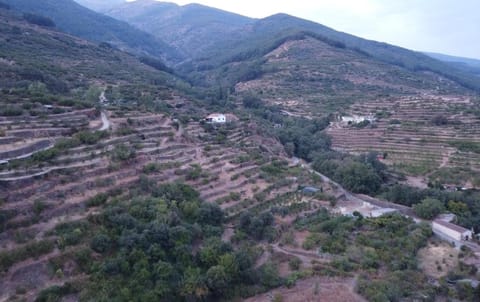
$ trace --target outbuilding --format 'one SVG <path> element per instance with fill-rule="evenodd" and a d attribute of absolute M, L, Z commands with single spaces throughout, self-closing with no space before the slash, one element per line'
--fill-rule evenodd
<path fill-rule="evenodd" d="M 205 118 L 205 121 L 208 123 L 226 123 L 226 118 L 225 114 L 217 113 L 213 113 L 209 115 Z"/>
<path fill-rule="evenodd" d="M 448 237 L 448 239 L 459 241 L 467 241 L 472 239 L 472 231 L 462 227 L 446 221 L 439 219 L 435 219 L 432 223 L 432 229 L 434 233 L 442 237 Z"/>
<path fill-rule="evenodd" d="M 318 192 L 322 190 L 314 187 L 308 186 L 304 186 L 306 187 L 301 188 L 301 193 L 305 195 L 314 195 Z"/>

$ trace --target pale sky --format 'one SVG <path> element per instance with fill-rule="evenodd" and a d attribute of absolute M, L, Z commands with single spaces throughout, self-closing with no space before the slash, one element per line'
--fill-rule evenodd
<path fill-rule="evenodd" d="M 252 17 L 261 18 L 281 12 L 314 21 L 338 30 L 369 39 L 385 42 L 419 51 L 428 51 L 480 59 L 480 0 L 296 0 L 274 1 L 246 0 L 201 0 L 195 1 L 169 0 L 182 5 L 194 2 Z"/>

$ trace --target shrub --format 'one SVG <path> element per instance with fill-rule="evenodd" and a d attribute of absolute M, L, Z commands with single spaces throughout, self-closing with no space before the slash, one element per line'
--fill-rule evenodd
<path fill-rule="evenodd" d="M 47 207 L 44 202 L 37 200 L 33 202 L 33 210 L 36 216 L 40 215 L 43 210 Z"/>
<path fill-rule="evenodd" d="M 19 248 L 10 251 L 0 252 L 0 270 L 6 271 L 10 267 L 14 264 L 29 258 L 36 257 L 43 255 L 52 251 L 54 247 L 53 241 L 45 240 L 43 241 L 33 242 Z"/>
<path fill-rule="evenodd" d="M 255 96 L 249 95 L 250 96 L 245 96 L 243 99 L 243 104 L 245 108 L 251 108 L 256 109 L 264 107 L 263 101 L 259 98 Z"/>
<path fill-rule="evenodd" d="M 432 219 L 445 210 L 444 204 L 440 201 L 437 199 L 431 198 L 427 198 L 423 200 L 418 204 L 413 205 L 413 209 L 418 216 L 425 219 Z"/>
<path fill-rule="evenodd" d="M 432 124 L 438 126 L 446 125 L 448 124 L 448 120 L 446 116 L 439 114 L 434 116 L 431 121 Z"/>
<path fill-rule="evenodd" d="M 163 72 L 171 73 L 172 71 L 173 70 L 169 68 L 160 60 L 155 58 L 142 56 L 139 60 L 144 64 L 152 67 L 160 71 L 165 71 Z"/>
<path fill-rule="evenodd" d="M 100 193 L 92 197 L 88 200 L 87 199 L 86 206 L 88 207 L 92 207 L 99 206 L 105 204 L 108 198 L 108 196 L 104 193 Z"/>
<path fill-rule="evenodd" d="M 1 115 L 6 116 L 17 116 L 22 115 L 23 112 L 21 108 L 9 106 L 8 106 L 1 111 Z"/>
<path fill-rule="evenodd" d="M 77 133 L 76 133 L 74 137 L 79 140 L 82 144 L 86 144 L 91 145 L 95 144 L 102 139 L 108 137 L 108 132 L 106 131 L 96 131 L 92 132 L 88 131 L 82 131 Z"/>
<path fill-rule="evenodd" d="M 92 238 L 90 246 L 93 250 L 99 253 L 103 253 L 107 251 L 110 247 L 111 245 L 111 241 L 109 237 L 103 234 L 99 234 Z"/>
<path fill-rule="evenodd" d="M 126 161 L 132 159 L 136 156 L 136 152 L 135 151 L 132 147 L 123 144 L 119 145 L 118 145 L 112 150 L 111 157 L 113 161 Z"/>
<path fill-rule="evenodd" d="M 24 15 L 23 13 L 23 18 L 28 22 L 32 24 L 33 24 L 46 27 L 54 27 L 56 26 L 54 22 L 49 18 L 42 16 L 34 14 L 29 13 L 25 13 Z"/>
<path fill-rule="evenodd" d="M 65 284 L 61 286 L 55 285 L 43 290 L 40 292 L 35 300 L 35 302 L 44 302 L 61 301 L 64 296 L 72 294 L 79 292 L 79 289 L 75 288 L 71 283 L 67 282 Z"/>
<path fill-rule="evenodd" d="M 465 152 L 471 152 L 475 153 L 480 154 L 480 143 L 476 142 L 468 141 L 454 141 L 456 142 L 451 142 L 450 145 L 457 148 L 459 150 Z"/>
<path fill-rule="evenodd" d="M 353 127 L 361 129 L 362 128 L 364 128 L 370 125 L 372 123 L 368 120 L 363 120 L 363 121 L 353 124 Z"/>
<path fill-rule="evenodd" d="M 187 171 L 186 176 L 186 180 L 196 180 L 202 177 L 202 169 L 200 165 L 196 164 L 192 165 L 191 166 Z"/>
<path fill-rule="evenodd" d="M 275 293 L 272 299 L 273 302 L 283 302 L 284 300 L 283 295 L 280 293 Z"/>
<path fill-rule="evenodd" d="M 31 159 L 36 162 L 47 162 L 52 160 L 59 155 L 59 151 L 56 147 L 52 148 L 35 153 L 32 155 Z"/>
<path fill-rule="evenodd" d="M 143 168 L 143 172 L 147 174 L 149 174 L 157 172 L 160 170 L 158 165 L 155 163 L 147 163 Z"/>
<path fill-rule="evenodd" d="M 289 268 L 292 270 L 297 270 L 299 269 L 301 264 L 301 260 L 299 258 L 295 257 L 291 259 L 290 258 L 289 264 Z"/>

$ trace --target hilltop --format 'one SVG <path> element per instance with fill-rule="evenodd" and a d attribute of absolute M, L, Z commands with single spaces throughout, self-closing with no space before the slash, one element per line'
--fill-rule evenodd
<path fill-rule="evenodd" d="M 126 1 L 122 0 L 105 0 L 101 1 L 93 0 L 77 0 L 75 1 L 85 7 L 89 8 L 89 9 L 102 12 L 102 11 L 106 11 L 116 6 L 123 4 Z"/>
<path fill-rule="evenodd" d="M 123 20 L 164 40 L 175 44 L 182 53 L 186 54 L 189 59 L 178 69 L 195 78 L 196 72 L 220 68 L 226 63 L 231 62 L 239 63 L 256 59 L 260 60 L 266 54 L 290 37 L 303 34 L 314 35 L 331 43 L 356 51 L 373 59 L 389 65 L 394 65 L 415 72 L 432 72 L 457 82 L 471 89 L 480 89 L 480 80 L 471 78 L 469 74 L 434 59 L 422 53 L 412 51 L 384 43 L 364 39 L 345 33 L 339 32 L 320 24 L 285 14 L 279 14 L 258 20 L 196 4 L 181 6 L 173 4 L 148 0 L 125 3 L 105 13 L 116 18 Z"/>
<path fill-rule="evenodd" d="M 197 4 L 192 4 L 181 6 L 172 3 L 149 0 L 142 0 L 118 5 L 105 13 L 115 18 L 129 23 L 144 31 L 156 36 L 174 46 L 189 59 L 208 57 L 212 49 L 219 47 L 226 41 L 233 40 L 237 40 L 242 38 L 241 32 L 246 25 L 251 24 L 254 20 L 243 16 L 213 8 Z"/>

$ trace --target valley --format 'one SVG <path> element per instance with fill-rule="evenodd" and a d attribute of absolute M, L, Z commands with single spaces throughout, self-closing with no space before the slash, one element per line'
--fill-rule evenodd
<path fill-rule="evenodd" d="M 465 70 L 416 52 L 346 34 L 284 13 L 257 20 L 197 4 L 182 5 L 144 0 L 134 2 L 79 0 L 97 13 L 72 1 L 0 1 L 0 301 L 466 301 L 479 300 L 480 247 L 476 233 L 480 232 L 480 161 L 479 80 Z M 444 234 L 437 224 L 451 226 Z"/>

